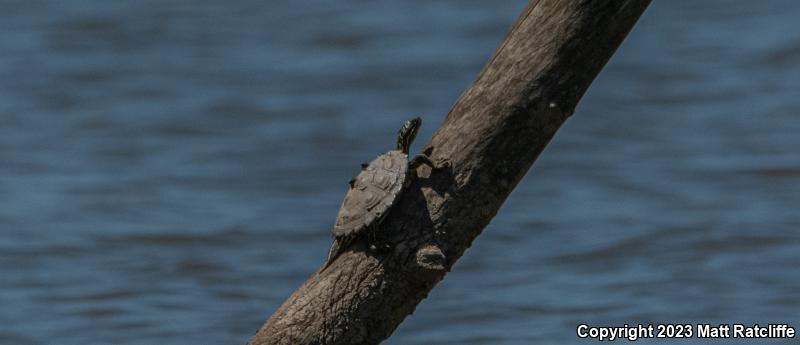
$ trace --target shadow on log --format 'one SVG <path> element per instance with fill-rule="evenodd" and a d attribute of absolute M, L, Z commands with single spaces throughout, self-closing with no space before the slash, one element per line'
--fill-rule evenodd
<path fill-rule="evenodd" d="M 650 0 L 541 0 L 530 2 L 519 17 L 497 51 L 472 85 L 459 99 L 427 145 L 434 163 L 450 162 L 448 170 L 432 172 L 420 166 L 420 176 L 399 199 L 380 227 L 381 240 L 391 244 L 390 249 L 383 252 L 368 251 L 362 242 L 340 256 L 326 270 L 311 277 L 275 312 L 250 341 L 251 345 L 270 344 L 302 345 L 321 344 L 378 344 L 389 336 L 404 319 L 440 280 L 494 216 L 511 191 L 525 174 L 558 129 L 573 112 L 579 100 L 649 4 Z"/>

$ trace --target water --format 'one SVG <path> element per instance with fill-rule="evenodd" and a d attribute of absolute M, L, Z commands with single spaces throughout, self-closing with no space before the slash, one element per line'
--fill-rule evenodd
<path fill-rule="evenodd" d="M 414 150 L 419 149 L 494 50 L 526 1 L 484 2 L 241 1 L 234 4 L 206 1 L 8 1 L 0 3 L 0 326 L 1 344 L 242 344 L 296 287 L 322 263 L 330 242 L 329 232 L 348 180 L 362 162 L 391 147 L 396 128 L 411 115 L 422 115 L 426 123 Z M 800 202 L 800 96 L 800 35 L 796 19 L 800 3 L 793 1 L 685 1 L 656 1 L 590 89 L 577 110 L 474 245 L 386 344 L 491 344 L 592 343 L 574 336 L 578 323 L 613 325 L 659 322 L 790 322 L 797 327 L 800 302 L 800 214 L 795 210 Z"/>

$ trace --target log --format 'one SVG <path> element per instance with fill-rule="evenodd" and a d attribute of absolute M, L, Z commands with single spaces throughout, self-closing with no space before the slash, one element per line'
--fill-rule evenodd
<path fill-rule="evenodd" d="M 340 256 L 326 269 L 313 275 L 271 316 L 250 341 L 250 345 L 377 344 L 386 339 L 429 293 L 495 215 L 509 194 L 522 178 L 562 124 L 573 112 L 578 102 L 596 76 L 618 47 L 649 4 L 651 0 L 538 0 L 527 5 L 496 52 L 467 91 L 460 97 L 425 149 L 437 164 L 449 163 L 448 168 L 432 171 L 424 166 L 417 169 L 420 176 L 400 198 L 377 232 L 378 250 L 361 241 Z"/>

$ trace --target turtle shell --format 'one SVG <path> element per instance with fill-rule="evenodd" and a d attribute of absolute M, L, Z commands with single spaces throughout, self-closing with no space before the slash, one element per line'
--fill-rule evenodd
<path fill-rule="evenodd" d="M 386 215 L 395 202 L 402 190 L 407 178 L 408 168 L 408 155 L 398 150 L 392 150 L 381 155 L 367 165 L 355 178 L 351 188 L 345 197 L 340 208 L 334 228 L 333 233 L 336 237 L 345 236 L 352 236 L 362 232 L 371 225 L 379 223 Z"/>

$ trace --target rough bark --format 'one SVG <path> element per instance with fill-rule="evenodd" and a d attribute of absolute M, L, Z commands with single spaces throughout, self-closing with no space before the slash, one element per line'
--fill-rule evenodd
<path fill-rule="evenodd" d="M 427 145 L 434 163 L 449 162 L 449 168 L 433 171 L 423 166 L 418 169 L 420 176 L 398 200 L 396 206 L 381 225 L 377 242 L 388 244 L 387 249 L 370 250 L 365 243 L 358 243 L 335 260 L 327 269 L 312 276 L 276 311 L 251 340 L 249 344 L 376 344 L 387 338 L 403 320 L 441 279 L 494 216 L 511 191 L 525 174 L 557 130 L 572 113 L 579 100 L 649 4 L 650 0 L 540 0 L 529 3 L 478 78 L 459 99 Z"/>

